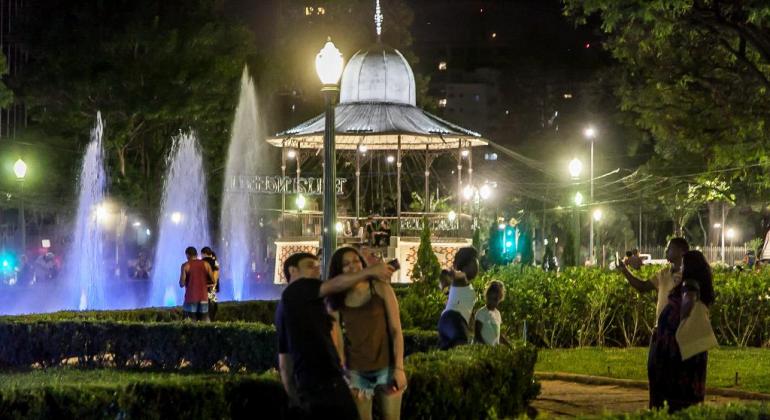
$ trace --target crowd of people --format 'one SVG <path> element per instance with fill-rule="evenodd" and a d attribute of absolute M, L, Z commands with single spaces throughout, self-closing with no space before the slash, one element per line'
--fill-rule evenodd
<path fill-rule="evenodd" d="M 407 379 L 404 369 L 404 343 L 397 299 L 390 282 L 394 272 L 399 269 L 398 261 L 385 262 L 371 253 L 363 254 L 354 247 L 342 247 L 332 254 L 327 280 L 321 281 L 321 268 L 317 256 L 309 253 L 295 253 L 284 261 L 283 272 L 289 283 L 283 293 L 275 315 L 278 337 L 279 367 L 282 381 L 298 418 L 371 419 L 375 401 L 383 419 L 399 419 L 402 395 L 407 386 Z M 437 321 L 442 350 L 473 342 L 495 345 L 509 342 L 500 334 L 502 319 L 497 307 L 505 295 L 502 282 L 492 281 L 486 287 L 486 304 L 473 315 L 476 298 L 471 282 L 479 271 L 478 252 L 473 248 L 462 248 L 456 253 L 452 270 L 446 270 L 441 274 L 448 296 L 445 310 Z"/>

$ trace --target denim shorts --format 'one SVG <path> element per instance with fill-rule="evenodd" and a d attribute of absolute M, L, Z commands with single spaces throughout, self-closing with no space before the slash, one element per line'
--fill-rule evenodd
<path fill-rule="evenodd" d="M 183 306 L 183 310 L 184 312 L 205 314 L 208 313 L 208 301 L 204 301 L 202 302 L 197 302 L 185 303 Z"/>
<path fill-rule="evenodd" d="M 389 386 L 394 380 L 393 370 L 388 367 L 382 369 L 373 371 L 364 371 L 348 370 L 346 373 L 346 379 L 350 388 L 359 390 L 360 391 L 369 398 L 373 397 L 377 386 Z"/>

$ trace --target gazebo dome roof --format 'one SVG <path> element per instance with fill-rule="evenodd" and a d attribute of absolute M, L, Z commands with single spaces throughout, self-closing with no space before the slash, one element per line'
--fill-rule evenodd
<path fill-rule="evenodd" d="M 370 102 L 403 104 L 416 106 L 415 81 L 413 71 L 404 56 L 397 50 L 378 43 L 359 51 L 349 60 L 344 70 L 341 81 L 340 103 Z"/>

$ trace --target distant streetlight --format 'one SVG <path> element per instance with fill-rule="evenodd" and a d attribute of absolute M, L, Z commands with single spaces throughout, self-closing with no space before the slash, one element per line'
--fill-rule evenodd
<path fill-rule="evenodd" d="M 583 197 L 581 193 L 579 192 L 577 192 L 574 197 L 574 202 L 577 206 L 581 206 L 583 202 Z"/>
<path fill-rule="evenodd" d="M 582 171 L 582 163 L 579 159 L 575 158 L 573 158 L 569 163 L 568 168 L 571 178 L 575 179 L 579 178 L 580 175 Z"/>
<path fill-rule="evenodd" d="M 302 211 L 305 207 L 306 203 L 306 200 L 304 196 L 305 195 L 299 194 L 296 199 L 295 202 L 296 205 L 298 210 Z"/>
<path fill-rule="evenodd" d="M 325 180 L 323 188 L 323 224 L 322 247 L 322 269 L 324 273 L 328 269 L 332 254 L 336 248 L 336 232 L 335 225 L 337 221 L 336 212 L 336 187 L 335 114 L 334 103 L 336 102 L 339 91 L 339 81 L 343 71 L 344 60 L 341 54 L 329 37 L 321 50 L 317 55 L 315 62 L 317 73 L 322 84 L 321 91 L 324 97 L 325 107 L 325 123 L 323 149 L 324 157 L 323 175 Z"/>
<path fill-rule="evenodd" d="M 447 218 L 450 221 L 448 222 L 453 222 L 455 221 L 457 217 L 457 213 L 453 210 L 452 210 L 448 213 Z"/>
<path fill-rule="evenodd" d="M 464 157 L 468 157 L 470 153 L 471 152 L 467 149 L 463 149 L 461 152 L 461 156 Z"/>
<path fill-rule="evenodd" d="M 583 133 L 586 139 L 590 140 L 590 197 L 589 195 L 590 204 L 593 205 L 594 201 L 594 141 L 597 135 L 596 129 L 592 126 L 588 126 Z M 594 239 L 594 220 L 591 218 L 589 228 L 589 257 L 591 264 L 595 264 Z"/>
<path fill-rule="evenodd" d="M 181 223 L 183 218 L 183 216 L 181 212 L 173 212 L 170 217 L 172 222 L 177 225 Z"/>
<path fill-rule="evenodd" d="M 296 158 L 297 153 L 296 152 L 294 149 L 289 149 L 287 153 L 287 157 L 290 159 L 292 159 Z"/>
<path fill-rule="evenodd" d="M 480 187 L 479 192 L 480 196 L 482 200 L 486 200 L 490 198 L 492 194 L 492 190 L 490 186 L 486 184 L 485 184 Z"/>
<path fill-rule="evenodd" d="M 602 210 L 597 208 L 597 209 L 594 210 L 593 215 L 593 220 L 596 220 L 594 221 L 599 222 L 602 218 L 603 215 Z"/>
<path fill-rule="evenodd" d="M 363 154 L 364 154 L 368 151 L 368 147 L 367 146 L 362 144 L 358 146 L 358 151 Z"/>
<path fill-rule="evenodd" d="M 386 159 L 387 163 L 391 164 L 395 162 L 395 157 L 392 155 L 388 155 Z"/>
<path fill-rule="evenodd" d="M 727 238 L 731 240 L 734 239 L 735 235 L 735 230 L 732 228 L 728 228 L 726 232 L 726 234 Z"/>
<path fill-rule="evenodd" d="M 473 196 L 474 190 L 472 186 L 468 185 L 469 186 L 464 187 L 463 192 L 463 196 L 466 200 L 470 200 Z"/>
<path fill-rule="evenodd" d="M 13 170 L 17 180 L 19 183 L 20 192 L 19 197 L 19 226 L 20 232 L 21 252 L 24 256 L 26 249 L 26 225 L 23 194 L 24 194 L 24 183 L 27 170 L 27 164 L 20 158 L 13 164 Z"/>

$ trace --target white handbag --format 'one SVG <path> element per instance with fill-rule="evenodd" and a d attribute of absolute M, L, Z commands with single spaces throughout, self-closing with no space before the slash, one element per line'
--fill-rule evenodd
<path fill-rule="evenodd" d="M 675 336 L 680 349 L 682 360 L 686 360 L 691 357 L 718 346 L 717 340 L 710 322 L 708 307 L 699 300 L 696 300 L 689 316 L 681 321 Z"/>

